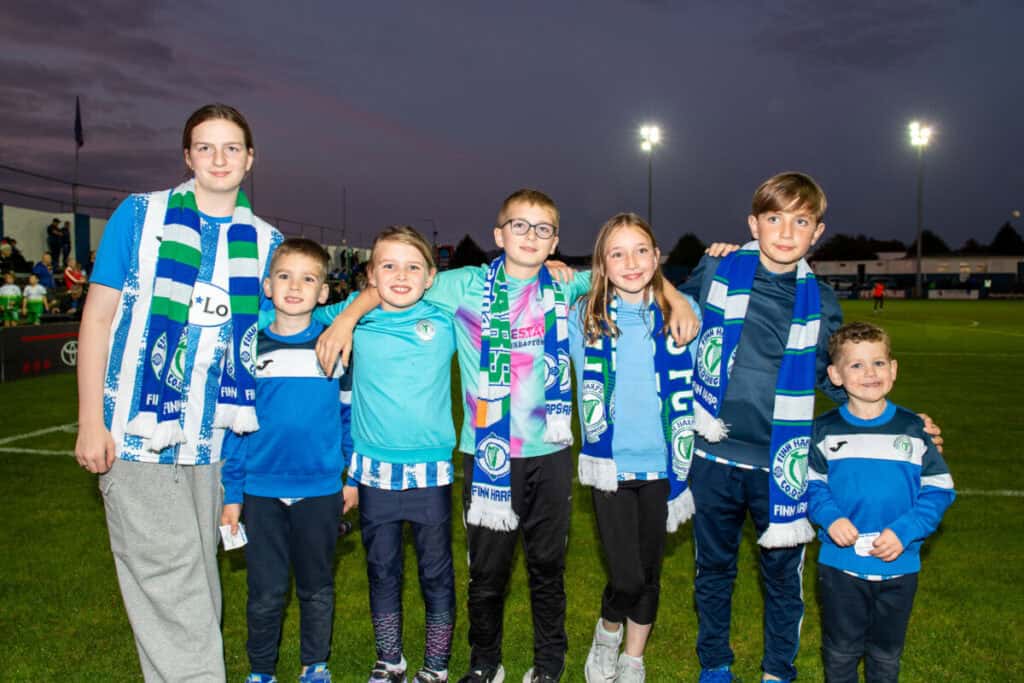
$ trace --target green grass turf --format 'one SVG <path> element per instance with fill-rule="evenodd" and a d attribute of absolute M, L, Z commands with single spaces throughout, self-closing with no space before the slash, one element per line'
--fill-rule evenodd
<path fill-rule="evenodd" d="M 117 587 L 95 477 L 82 472 L 70 458 L 58 455 L 0 453 L 0 540 L 4 555 L 0 586 L 0 680 L 133 681 L 140 676 L 132 638 Z M 865 301 L 844 303 L 847 319 L 874 319 L 890 329 L 901 371 L 892 399 L 930 414 L 944 429 L 947 457 L 959 491 L 1024 489 L 1024 465 L 1020 460 L 1024 426 L 1015 398 L 1024 375 L 1024 305 L 1004 302 L 910 302 L 889 300 L 884 314 L 874 315 Z M 956 500 L 938 533 L 928 542 L 903 665 L 904 681 L 1024 680 L 1024 568 L 1024 498 L 967 495 Z M 696 622 L 692 599 L 693 547 L 688 527 L 670 538 L 664 567 L 661 610 L 645 659 L 651 681 L 695 680 L 699 671 L 694 649 Z M 580 680 L 605 577 L 588 490 L 576 487 L 566 580 L 570 647 L 566 680 Z M 337 681 L 364 681 L 374 658 L 363 553 L 357 533 L 344 538 L 338 548 L 337 602 L 332 667 Z M 5 384 L 0 389 L 0 439 L 75 421 L 74 377 L 63 375 Z M 746 681 L 757 680 L 761 649 L 762 610 L 753 534 L 749 524 L 740 555 L 740 570 L 734 600 L 732 641 L 737 657 L 735 671 Z M 237 552 L 222 555 L 221 565 L 225 599 L 224 632 L 229 679 L 241 681 L 246 672 L 244 555 Z M 531 665 L 532 635 L 525 572 L 519 555 L 506 607 L 504 661 L 513 682 Z M 809 547 L 804 582 L 807 607 L 798 665 L 802 680 L 822 680 L 813 544 Z M 406 555 L 406 652 L 413 667 L 422 661 L 423 615 L 410 543 Z M 451 669 L 460 675 L 467 666 L 465 591 L 467 575 L 464 533 L 455 521 L 454 549 L 459 610 Z M 298 606 L 292 599 L 286 617 L 279 670 L 283 680 L 293 679 L 298 667 Z M 71 450 L 75 436 L 69 431 L 57 431 L 7 444 L 12 447 Z M 455 497 L 456 521 L 462 515 L 459 499 Z"/>

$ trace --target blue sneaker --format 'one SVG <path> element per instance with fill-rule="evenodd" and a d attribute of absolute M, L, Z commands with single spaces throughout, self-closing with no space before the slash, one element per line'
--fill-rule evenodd
<path fill-rule="evenodd" d="M 699 679 L 699 683 L 733 683 L 736 679 L 732 674 L 729 665 L 724 665 L 719 667 L 702 669 Z"/>
<path fill-rule="evenodd" d="M 278 682 L 275 676 L 270 674 L 266 674 L 250 673 L 244 683 L 278 683 Z"/>
<path fill-rule="evenodd" d="M 326 662 L 312 664 L 307 666 L 305 673 L 301 674 L 298 679 L 299 683 L 330 683 L 332 679 L 331 674 L 327 666 Z"/>

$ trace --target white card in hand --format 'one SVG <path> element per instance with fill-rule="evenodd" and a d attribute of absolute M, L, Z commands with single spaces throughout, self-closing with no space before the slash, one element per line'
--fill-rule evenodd
<path fill-rule="evenodd" d="M 223 525 L 219 527 L 222 538 L 224 549 L 228 551 L 242 547 L 247 544 L 247 538 L 244 526 L 241 522 L 238 525 L 238 530 L 236 534 L 231 534 L 231 525 Z"/>
<path fill-rule="evenodd" d="M 874 540 L 881 534 L 878 532 L 873 532 L 859 535 L 854 546 L 855 553 L 859 556 L 868 557 L 873 549 Z"/>

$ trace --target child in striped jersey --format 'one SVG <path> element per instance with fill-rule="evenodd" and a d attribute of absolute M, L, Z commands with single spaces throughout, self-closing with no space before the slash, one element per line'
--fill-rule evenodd
<path fill-rule="evenodd" d="M 579 459 L 579 482 L 591 486 L 594 509 L 609 574 L 602 598 L 600 616 L 584 671 L 588 683 L 645 680 L 643 653 L 657 612 L 660 589 L 660 573 L 667 529 L 674 530 L 693 513 L 692 499 L 676 475 L 677 470 L 684 480 L 693 446 L 692 361 L 686 347 L 676 347 L 665 328 L 668 305 L 664 293 L 667 286 L 659 269 L 660 254 L 649 224 L 634 213 L 614 215 L 600 230 L 594 247 L 591 293 L 574 307 L 569 316 L 570 351 L 575 369 L 583 442 Z M 618 655 L 624 640 L 626 651 Z"/>
<path fill-rule="evenodd" d="M 349 485 L 358 485 L 362 539 L 366 550 L 370 605 L 377 650 L 370 681 L 405 681 L 407 665 L 402 644 L 403 526 L 409 522 L 418 558 L 420 584 L 426 607 L 425 659 L 414 680 L 418 683 L 446 682 L 455 614 L 454 575 L 451 552 L 451 486 L 453 475 L 451 456 L 456 442 L 451 410 L 451 361 L 456 347 L 452 317 L 421 299 L 436 273 L 431 247 L 412 227 L 393 225 L 375 239 L 368 273 L 370 283 L 380 295 L 380 306 L 364 316 L 354 331 L 352 423 L 354 449 L 349 467 Z"/>
<path fill-rule="evenodd" d="M 867 322 L 855 322 L 843 326 L 830 338 L 828 375 L 833 383 L 846 389 L 848 402 L 814 420 L 808 470 L 809 518 L 819 526 L 818 591 L 822 604 L 823 660 L 827 680 L 838 683 L 858 681 L 858 664 L 863 657 L 867 681 L 896 681 L 920 569 L 920 549 L 925 538 L 934 532 L 955 496 L 950 472 L 919 416 L 886 400 L 897 376 L 897 362 L 891 356 L 890 339 L 883 329 Z"/>

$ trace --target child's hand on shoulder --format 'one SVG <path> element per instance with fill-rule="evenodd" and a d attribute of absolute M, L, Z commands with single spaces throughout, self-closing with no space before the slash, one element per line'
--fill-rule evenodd
<path fill-rule="evenodd" d="M 723 258 L 740 249 L 740 245 L 732 243 L 719 242 L 715 242 L 709 245 L 705 251 L 706 254 L 714 258 Z"/>
<path fill-rule="evenodd" d="M 560 260 L 550 259 L 545 261 L 544 265 L 554 279 L 562 283 L 568 283 L 572 281 L 576 274 L 576 270 Z"/>
<path fill-rule="evenodd" d="M 904 547 L 902 543 L 895 533 L 890 529 L 886 528 L 875 540 L 870 555 L 878 558 L 886 562 L 892 562 L 902 554 Z"/>
<path fill-rule="evenodd" d="M 343 509 L 342 514 L 346 514 L 352 509 L 358 507 L 359 497 L 358 488 L 355 486 L 345 485 L 343 488 Z"/>
<path fill-rule="evenodd" d="M 923 420 L 924 424 L 923 430 L 930 436 L 937 450 L 941 453 L 943 452 L 942 446 L 944 441 L 941 435 L 941 429 L 926 413 L 919 413 L 918 416 Z"/>
<path fill-rule="evenodd" d="M 848 518 L 842 517 L 831 524 L 827 530 L 830 537 L 839 547 L 847 547 L 853 545 L 858 538 L 859 532 L 853 524 Z"/>
<path fill-rule="evenodd" d="M 230 525 L 232 535 L 236 535 L 238 531 L 238 526 L 242 509 L 242 505 L 237 503 L 224 504 L 220 522 L 220 526 Z"/>

